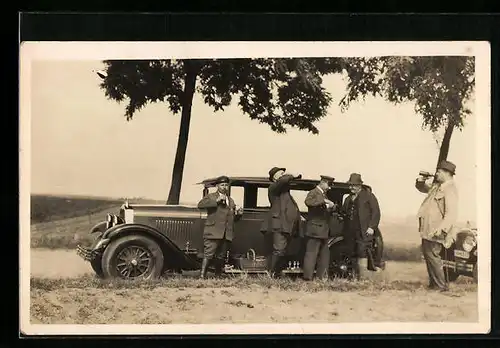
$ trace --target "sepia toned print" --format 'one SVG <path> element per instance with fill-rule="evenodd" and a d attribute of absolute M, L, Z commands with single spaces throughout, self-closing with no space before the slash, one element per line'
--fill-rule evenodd
<path fill-rule="evenodd" d="M 489 45 L 482 43 L 308 43 L 108 43 L 29 43 L 21 46 L 21 323 L 25 333 L 111 334 L 194 333 L 410 333 L 487 332 L 490 318 L 489 73 Z"/>

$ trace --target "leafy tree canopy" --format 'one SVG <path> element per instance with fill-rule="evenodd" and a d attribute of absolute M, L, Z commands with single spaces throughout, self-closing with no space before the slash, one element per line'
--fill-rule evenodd
<path fill-rule="evenodd" d="M 185 77 L 188 72 L 197 75 L 199 83 L 196 90 L 215 111 L 224 110 L 236 96 L 240 109 L 251 118 L 267 125 L 276 133 L 286 133 L 287 127 L 294 127 L 317 134 L 318 130 L 314 123 L 326 115 L 328 106 L 332 98 L 322 85 L 322 75 L 340 72 L 342 68 L 341 59 L 309 58 L 270 59 L 259 58 L 257 59 L 215 59 L 193 60 L 145 60 L 105 61 L 107 76 L 101 83 L 107 97 L 119 102 L 128 99 L 125 114 L 127 120 L 132 119 L 136 112 L 151 102 L 166 102 L 174 115 L 181 111 L 185 90 Z"/>
<path fill-rule="evenodd" d="M 475 81 L 474 68 L 474 58 L 463 56 L 450 56 L 394 57 L 355 58 L 349 58 L 345 60 L 344 67 L 348 77 L 348 93 L 341 101 L 341 106 L 344 110 L 353 102 L 363 98 L 367 95 L 380 96 L 393 103 L 414 102 L 416 113 L 423 117 L 423 126 L 434 132 L 449 123 L 455 127 L 462 129 L 465 119 L 472 111 L 466 106 L 474 90 Z"/>

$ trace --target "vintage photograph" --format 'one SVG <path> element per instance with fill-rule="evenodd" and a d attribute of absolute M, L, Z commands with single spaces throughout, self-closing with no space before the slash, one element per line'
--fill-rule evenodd
<path fill-rule="evenodd" d="M 490 63 L 488 43 L 480 42 L 178 42 L 148 43 L 63 42 L 27 43 L 21 45 L 20 94 L 20 310 L 22 331 L 29 334 L 254 333 L 486 333 L 490 326 Z"/>

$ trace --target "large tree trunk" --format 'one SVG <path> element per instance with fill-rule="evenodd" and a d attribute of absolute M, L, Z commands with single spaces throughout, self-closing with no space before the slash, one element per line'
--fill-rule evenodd
<path fill-rule="evenodd" d="M 182 109 L 180 126 L 176 154 L 172 174 L 171 185 L 167 201 L 167 204 L 179 204 L 186 153 L 188 141 L 191 115 L 192 105 L 196 82 L 197 70 L 193 62 L 185 61 L 185 80 L 184 93 L 182 103 Z"/>
<path fill-rule="evenodd" d="M 448 121 L 440 148 L 439 157 L 438 155 L 437 167 L 442 160 L 446 160 L 449 152 L 451 138 L 454 128 L 454 123 L 450 121 Z"/>

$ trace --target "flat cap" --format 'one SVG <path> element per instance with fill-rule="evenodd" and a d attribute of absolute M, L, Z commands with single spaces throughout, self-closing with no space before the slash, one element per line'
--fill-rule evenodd
<path fill-rule="evenodd" d="M 228 177 L 226 176 L 219 176 L 216 180 L 216 184 L 225 183 L 229 183 L 230 181 Z"/>
<path fill-rule="evenodd" d="M 330 176 L 324 175 L 320 175 L 321 180 L 328 182 L 330 184 L 332 184 L 335 180 L 335 178 Z"/>

